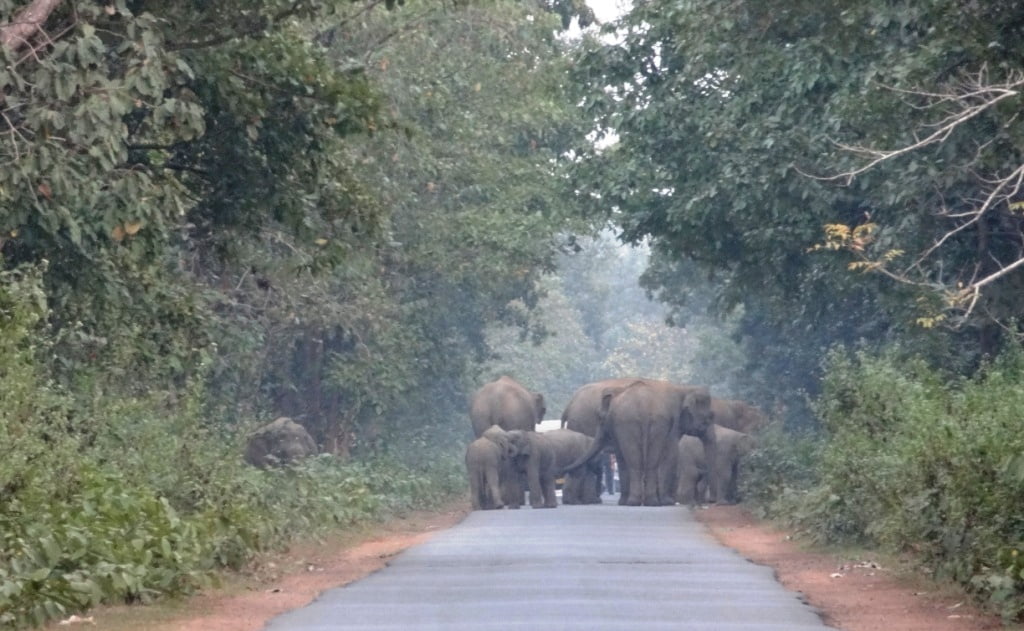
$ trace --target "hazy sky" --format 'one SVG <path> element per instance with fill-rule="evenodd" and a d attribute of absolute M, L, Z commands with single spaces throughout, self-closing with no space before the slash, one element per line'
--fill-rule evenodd
<path fill-rule="evenodd" d="M 629 0 L 587 0 L 587 4 L 594 12 L 599 21 L 604 22 L 610 21 L 627 11 L 631 3 Z"/>

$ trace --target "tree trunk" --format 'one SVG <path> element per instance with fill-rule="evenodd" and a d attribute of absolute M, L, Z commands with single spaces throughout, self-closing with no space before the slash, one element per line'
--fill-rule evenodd
<path fill-rule="evenodd" d="M 0 44 L 12 50 L 17 51 L 29 45 L 32 38 L 41 30 L 43 25 L 49 16 L 61 2 L 61 0 L 33 0 L 29 5 L 18 12 L 10 22 L 0 27 Z"/>

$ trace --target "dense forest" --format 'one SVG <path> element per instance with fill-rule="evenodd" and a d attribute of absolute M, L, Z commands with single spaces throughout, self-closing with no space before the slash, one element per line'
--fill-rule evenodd
<path fill-rule="evenodd" d="M 872 0 L 855 5 L 834 0 L 642 1 L 604 21 L 579 0 L 460 2 L 425 0 L 0 0 L 0 445 L 0 627 L 26 628 L 104 602 L 140 602 L 194 591 L 259 554 L 309 534 L 436 503 L 465 491 L 460 458 L 469 434 L 466 397 L 481 382 L 506 373 L 547 396 L 551 418 L 582 383 L 610 376 L 642 375 L 710 386 L 714 394 L 749 399 L 773 418 L 750 462 L 743 495 L 763 513 L 786 519 L 812 538 L 912 551 L 936 574 L 954 578 L 1013 620 L 1024 611 L 1024 436 L 1024 354 L 1020 346 L 1024 308 L 1024 5 L 1012 0 Z M 248 432 L 282 415 L 302 422 L 323 453 L 299 466 L 258 470 L 241 459 Z"/>

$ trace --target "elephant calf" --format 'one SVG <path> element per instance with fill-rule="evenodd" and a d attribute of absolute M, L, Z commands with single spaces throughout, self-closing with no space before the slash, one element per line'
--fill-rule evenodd
<path fill-rule="evenodd" d="M 558 429 L 541 434 L 543 440 L 550 444 L 554 455 L 555 476 L 561 470 L 574 462 L 588 452 L 594 439 L 582 433 L 568 429 Z M 562 492 L 562 504 L 573 504 L 594 503 L 585 501 L 586 491 L 597 489 L 601 472 L 601 461 L 596 457 L 585 466 L 565 474 L 565 482 Z"/>
<path fill-rule="evenodd" d="M 525 439 L 511 432 L 506 432 L 496 425 L 483 432 L 481 436 L 468 445 L 465 459 L 470 485 L 472 506 L 474 510 L 503 508 L 506 504 L 517 509 L 522 502 L 515 499 L 521 493 L 518 481 L 518 473 L 514 467 L 514 458 L 525 449 Z"/>
<path fill-rule="evenodd" d="M 542 432 L 514 430 L 508 433 L 515 443 L 521 445 L 515 458 L 516 468 L 521 475 L 525 475 L 530 495 L 530 503 L 533 508 L 557 508 L 557 499 L 555 493 L 555 479 L 560 470 L 557 466 L 555 441 Z"/>
<path fill-rule="evenodd" d="M 685 435 L 680 438 L 678 445 L 679 458 L 678 463 L 678 480 L 676 498 L 678 503 L 692 505 L 703 502 L 706 498 L 707 484 L 707 469 L 703 444 L 694 436 Z"/>
<path fill-rule="evenodd" d="M 493 509 L 499 509 L 504 507 L 500 485 L 499 476 L 502 455 L 500 447 L 486 438 L 481 437 L 476 439 L 467 446 L 465 458 L 470 487 L 472 510 Z"/>
<path fill-rule="evenodd" d="M 705 500 L 727 504 L 737 503 L 738 499 L 738 478 L 740 461 L 754 449 L 754 440 L 750 435 L 717 425 L 713 426 L 717 448 L 717 458 L 711 470 L 707 466 L 704 449 L 699 440 L 693 437 L 684 436 L 680 439 L 678 448 L 679 458 L 677 497 L 679 503 L 699 503 Z"/>

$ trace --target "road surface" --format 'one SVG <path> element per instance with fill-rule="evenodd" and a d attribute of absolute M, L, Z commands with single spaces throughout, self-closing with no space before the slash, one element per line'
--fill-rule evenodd
<path fill-rule="evenodd" d="M 537 631 L 706 631 L 802 631 L 827 629 L 816 613 L 775 581 L 771 569 L 752 564 L 710 538 L 687 507 L 622 507 L 606 503 L 602 505 L 472 512 L 462 523 L 395 557 L 387 568 L 347 586 L 325 592 L 313 604 L 271 620 L 266 631 L 396 631 L 432 629 L 450 631 L 524 630 Z"/>

